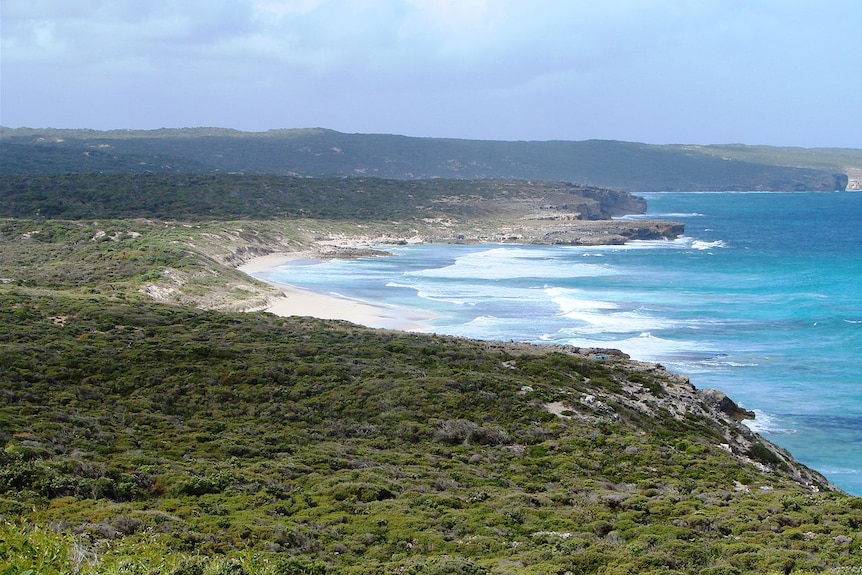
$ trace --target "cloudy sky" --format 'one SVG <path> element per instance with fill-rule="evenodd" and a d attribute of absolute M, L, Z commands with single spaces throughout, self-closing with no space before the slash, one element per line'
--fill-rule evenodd
<path fill-rule="evenodd" d="M 11 126 L 106 129 L 214 126 L 256 131 L 278 128 L 323 127 L 341 131 L 481 139 L 526 140 L 614 139 L 655 143 L 734 143 L 862 148 L 862 0 L 1 0 L 0 125 Z"/>

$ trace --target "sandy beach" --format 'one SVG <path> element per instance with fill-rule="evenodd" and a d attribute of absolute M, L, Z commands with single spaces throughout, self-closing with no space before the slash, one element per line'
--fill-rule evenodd
<path fill-rule="evenodd" d="M 401 307 L 377 305 L 369 302 L 342 297 L 336 294 L 325 294 L 271 281 L 259 275 L 263 272 L 287 264 L 291 261 L 316 258 L 314 252 L 296 252 L 272 254 L 253 258 L 238 268 L 242 272 L 276 287 L 283 293 L 263 310 L 283 317 L 296 316 L 304 316 L 325 319 L 343 320 L 369 327 L 395 329 L 410 331 L 426 331 L 430 329 L 427 323 L 434 316 L 424 311 Z"/>

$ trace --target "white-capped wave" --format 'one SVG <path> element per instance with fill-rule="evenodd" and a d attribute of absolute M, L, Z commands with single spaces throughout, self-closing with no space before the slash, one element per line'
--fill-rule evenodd
<path fill-rule="evenodd" d="M 680 236 L 673 239 L 633 240 L 621 245 L 586 246 L 560 246 L 561 249 L 583 251 L 585 256 L 590 255 L 596 256 L 604 253 L 613 252 L 640 250 L 668 249 L 687 250 L 693 249 L 698 250 L 705 250 L 719 248 L 728 248 L 727 244 L 722 240 L 707 241 L 688 236 Z"/>
<path fill-rule="evenodd" d="M 546 295 L 561 309 L 564 314 L 581 311 L 618 309 L 618 305 L 612 302 L 588 299 L 577 297 L 580 292 L 576 290 L 557 287 L 544 289 Z"/>
<path fill-rule="evenodd" d="M 753 432 L 761 434 L 795 434 L 796 430 L 791 428 L 783 427 L 779 418 L 766 413 L 758 409 L 754 409 L 755 415 L 755 419 L 751 420 L 744 420 L 743 423 Z"/>
<path fill-rule="evenodd" d="M 453 264 L 438 268 L 431 268 L 405 273 L 409 277 L 425 277 L 455 279 L 469 279 L 496 280 L 526 278 L 562 278 L 603 276 L 617 273 L 613 268 L 602 265 L 565 262 L 550 256 L 547 251 L 513 247 L 499 247 L 479 252 L 471 253 L 457 258 Z"/>
<path fill-rule="evenodd" d="M 730 361 L 718 361 L 713 363 L 718 365 L 722 365 L 730 367 L 756 367 L 760 364 L 756 363 L 750 363 Z"/>
<path fill-rule="evenodd" d="M 613 218 L 617 220 L 636 220 L 645 219 L 668 218 L 680 218 L 703 217 L 705 214 L 694 212 L 669 212 L 665 213 L 659 212 L 654 213 L 636 214 L 625 215 Z"/>
<path fill-rule="evenodd" d="M 549 288 L 545 291 L 551 301 L 559 307 L 562 316 L 578 322 L 576 326 L 572 328 L 580 334 L 620 334 L 637 333 L 675 328 L 681 326 L 680 322 L 665 318 L 656 317 L 642 310 L 619 310 L 619 305 L 612 302 L 580 298 L 577 290 L 561 288 Z"/>
<path fill-rule="evenodd" d="M 723 368 L 746 367 L 756 367 L 760 365 L 755 362 L 744 362 L 727 359 L 727 355 L 721 354 L 698 361 L 699 366 L 713 371 L 716 370 L 720 370 Z"/>
<path fill-rule="evenodd" d="M 726 248 L 727 246 L 722 240 L 710 241 L 712 242 L 698 240 L 694 240 L 690 243 L 692 248 L 698 250 L 707 250 L 717 248 Z"/>
<path fill-rule="evenodd" d="M 530 331 L 539 327 L 520 317 L 510 317 L 506 318 L 487 315 L 480 315 L 467 322 L 448 326 L 444 329 L 447 334 L 485 340 L 508 341 L 506 340 L 527 341 L 540 339 L 540 334 Z"/>
<path fill-rule="evenodd" d="M 677 327 L 677 323 L 672 320 L 664 319 L 633 311 L 622 311 L 607 313 L 599 313 L 573 310 L 563 313 L 565 317 L 581 323 L 577 327 L 578 333 L 589 334 L 627 334 L 635 332 L 644 332 L 654 330 L 664 330 Z"/>
<path fill-rule="evenodd" d="M 584 252 L 584 255 L 598 255 L 604 252 L 614 252 L 640 250 L 665 249 L 688 249 L 690 246 L 691 238 L 684 236 L 672 239 L 638 240 L 632 240 L 620 245 L 575 246 L 554 246 L 557 249 L 580 252 Z"/>
<path fill-rule="evenodd" d="M 477 299 L 462 298 L 456 297 L 449 297 L 435 296 L 421 290 L 416 293 L 417 297 L 433 301 L 452 304 L 462 306 L 474 306 L 478 303 Z"/>
<path fill-rule="evenodd" d="M 855 475 L 862 474 L 862 469 L 850 468 L 846 468 L 831 466 L 823 466 L 821 465 L 818 469 L 819 471 L 828 477 L 836 475 Z"/>
<path fill-rule="evenodd" d="M 443 302 L 458 305 L 476 305 L 479 299 L 478 294 L 471 293 L 467 293 L 463 290 L 454 290 L 449 286 L 441 286 L 435 289 L 435 286 L 421 286 L 417 284 L 413 284 L 397 282 L 387 282 L 386 287 L 410 289 L 414 290 L 416 297 L 433 301 Z"/>
<path fill-rule="evenodd" d="M 495 300 L 505 300 L 523 302 L 534 302 L 541 303 L 547 300 L 542 289 L 536 288 L 520 288 L 502 284 L 491 283 L 439 282 L 420 277 L 412 277 L 416 281 L 398 282 L 388 282 L 386 286 L 411 289 L 415 291 L 417 297 L 433 301 L 453 303 L 459 305 L 474 305 Z"/>
<path fill-rule="evenodd" d="M 636 336 L 624 338 L 609 338 L 589 337 L 596 334 L 584 334 L 576 328 L 565 328 L 553 334 L 546 334 L 542 340 L 559 344 L 564 344 L 579 347 L 599 347 L 619 349 L 628 354 L 635 360 L 658 362 L 666 362 L 670 359 L 681 354 L 703 352 L 702 345 L 695 342 L 672 340 L 655 336 L 649 332 L 642 332 Z"/>

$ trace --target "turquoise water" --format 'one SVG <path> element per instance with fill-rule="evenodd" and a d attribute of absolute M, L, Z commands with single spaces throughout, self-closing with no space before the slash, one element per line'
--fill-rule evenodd
<path fill-rule="evenodd" d="M 862 193 L 665 193 L 647 195 L 650 217 L 685 221 L 686 236 L 673 241 L 634 242 L 626 246 L 582 247 L 495 245 L 421 245 L 392 247 L 396 257 L 292 264 L 261 274 L 267 279 L 368 301 L 425 309 L 437 314 L 428 331 L 486 339 L 525 341 L 619 348 L 637 359 L 660 362 L 676 371 L 688 374 L 697 387 L 718 387 L 758 415 L 751 426 L 851 493 L 862 494 Z"/>

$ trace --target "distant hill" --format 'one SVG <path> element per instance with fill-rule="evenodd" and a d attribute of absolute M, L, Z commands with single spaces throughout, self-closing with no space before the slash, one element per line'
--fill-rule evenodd
<path fill-rule="evenodd" d="M 663 146 L 615 141 L 487 141 L 409 137 L 393 135 L 347 134 L 325 129 L 274 130 L 256 133 L 214 128 L 168 129 L 145 131 L 42 130 L 0 128 L 0 174 L 114 173 L 142 172 L 203 174 L 214 173 L 274 174 L 319 177 L 370 176 L 406 180 L 427 178 L 553 180 L 639 192 L 715 190 L 843 190 L 857 186 L 862 167 L 862 150 L 782 148 L 758 146 Z"/>

